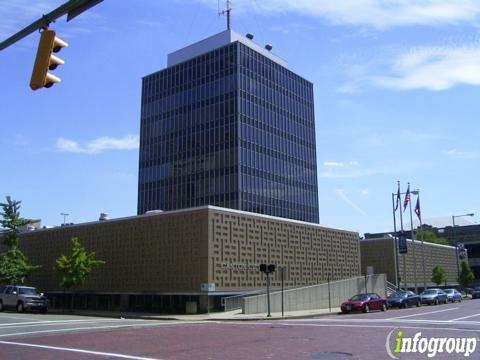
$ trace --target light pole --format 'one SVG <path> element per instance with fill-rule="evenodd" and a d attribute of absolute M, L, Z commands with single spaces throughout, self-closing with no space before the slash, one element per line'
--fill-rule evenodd
<path fill-rule="evenodd" d="M 70 215 L 71 214 L 65 213 L 60 213 L 61 216 L 63 216 L 63 226 L 65 226 L 66 222 L 66 217 Z"/>
<path fill-rule="evenodd" d="M 474 213 L 469 213 L 467 214 L 457 215 L 453 215 L 452 218 L 452 226 L 453 224 L 452 231 L 452 238 L 455 245 L 456 256 L 457 274 L 457 283 L 459 280 L 460 275 L 459 262 L 458 245 L 455 232 L 455 218 L 457 218 L 469 216 L 471 217 L 474 216 Z"/>

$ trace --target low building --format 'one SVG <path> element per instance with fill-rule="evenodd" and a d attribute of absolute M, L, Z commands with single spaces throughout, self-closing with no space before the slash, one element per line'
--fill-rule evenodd
<path fill-rule="evenodd" d="M 441 228 L 432 228 L 432 230 L 440 237 L 446 238 L 452 246 L 459 245 L 459 249 L 466 249 L 470 266 L 475 276 L 477 285 L 480 284 L 480 225 L 475 224 L 473 225 L 465 225 L 461 226 L 457 225 L 455 227 L 449 226 Z"/>
<path fill-rule="evenodd" d="M 424 281 L 427 287 L 436 286 L 432 281 L 432 269 L 438 265 L 445 269 L 447 281 L 445 285 L 458 285 L 457 281 L 458 273 L 455 247 L 425 242 L 415 240 L 407 239 L 407 254 L 398 254 L 398 276 L 396 270 L 395 238 L 387 234 L 385 237 L 378 237 L 361 240 L 360 245 L 362 273 L 366 274 L 371 273 L 385 273 L 387 276 L 387 281 L 393 284 L 397 284 L 397 277 L 399 277 L 401 288 L 407 287 L 411 289 L 418 288 L 424 288 Z"/>
<path fill-rule="evenodd" d="M 84 307 L 128 311 L 183 312 L 188 304 L 190 310 L 206 311 L 212 308 L 220 308 L 221 297 L 255 291 L 266 288 L 266 279 L 257 266 L 262 263 L 270 263 L 285 268 L 285 287 L 293 287 L 311 285 L 330 280 L 350 278 L 360 275 L 360 254 L 358 233 L 322 227 L 317 224 L 210 206 L 163 212 L 33 231 L 20 234 L 20 247 L 33 263 L 43 266 L 34 272 L 28 282 L 51 296 L 53 307 L 66 299 L 59 285 L 59 276 L 54 273 L 55 259 L 69 251 L 69 239 L 77 236 L 87 251 L 95 251 L 97 258 L 106 261 L 105 265 L 94 270 L 83 287 L 76 290 L 75 307 Z M 282 286 L 278 270 L 270 280 L 273 288 Z"/>

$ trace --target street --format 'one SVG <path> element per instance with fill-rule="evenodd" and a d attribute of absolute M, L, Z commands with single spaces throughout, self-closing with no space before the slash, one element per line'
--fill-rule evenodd
<path fill-rule="evenodd" d="M 401 330 L 409 337 L 420 331 L 423 337 L 433 337 L 478 338 L 480 330 L 480 301 L 472 300 L 453 304 L 377 312 L 366 314 L 331 315 L 314 318 L 264 321 L 210 321 L 142 320 L 101 318 L 59 315 L 21 314 L 6 312 L 0 314 L 0 349 L 3 359 L 92 359 L 105 357 L 133 359 L 313 359 L 389 359 L 386 344 L 388 335 L 390 349 L 394 348 L 395 331 Z M 396 358 L 427 359 L 427 353 L 405 354 L 395 353 Z M 456 353 L 448 354 L 444 352 L 436 354 L 435 359 L 451 359 L 464 357 Z M 479 348 L 469 358 L 478 358 Z"/>

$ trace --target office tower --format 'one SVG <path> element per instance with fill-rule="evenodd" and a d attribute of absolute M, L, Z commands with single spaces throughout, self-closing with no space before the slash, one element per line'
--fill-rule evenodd
<path fill-rule="evenodd" d="M 138 204 L 138 214 L 151 210 L 170 210 L 210 205 L 318 223 L 318 202 L 313 90 L 313 84 L 289 70 L 285 61 L 272 53 L 271 46 L 261 47 L 254 42 L 251 35 L 244 37 L 229 29 L 211 37 L 169 54 L 167 68 L 143 78 L 140 143 Z"/>

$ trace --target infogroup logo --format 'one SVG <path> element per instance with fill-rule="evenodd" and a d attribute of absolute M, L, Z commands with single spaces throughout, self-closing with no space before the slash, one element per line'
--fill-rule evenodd
<path fill-rule="evenodd" d="M 440 353 L 455 354 L 455 358 L 459 358 L 461 356 L 468 357 L 475 352 L 478 339 L 475 337 L 462 337 L 458 338 L 454 337 L 422 337 L 422 333 L 420 332 L 415 333 L 413 337 L 406 337 L 403 331 L 399 330 L 397 331 L 393 346 L 391 344 L 391 337 L 395 330 L 394 328 L 387 336 L 386 342 L 385 344 L 388 355 L 394 359 L 399 359 L 403 353 L 412 354 L 412 353 L 425 354 L 428 358 L 432 358 Z"/>

